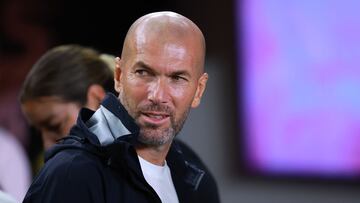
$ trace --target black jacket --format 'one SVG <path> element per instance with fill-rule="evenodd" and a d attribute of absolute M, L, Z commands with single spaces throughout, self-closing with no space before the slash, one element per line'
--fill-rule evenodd
<path fill-rule="evenodd" d="M 76 125 L 72 128 L 70 135 L 50 149 L 46 154 L 45 165 L 34 180 L 25 197 L 24 203 L 36 202 L 61 203 L 59 202 L 96 203 L 106 202 L 113 203 L 124 203 L 161 202 L 160 198 L 144 178 L 136 152 L 133 146 L 139 129 L 115 96 L 108 94 L 106 98 L 101 105 L 118 118 L 130 133 L 121 135 L 105 146 L 100 143 L 100 139 L 89 129 L 87 121 L 93 116 L 94 112 L 87 109 L 81 109 Z M 205 166 L 193 151 L 183 143 L 175 138 L 166 159 L 171 171 L 173 181 L 180 203 L 204 203 L 219 202 L 218 190 L 214 179 Z M 102 120 L 101 124 L 111 125 Z"/>

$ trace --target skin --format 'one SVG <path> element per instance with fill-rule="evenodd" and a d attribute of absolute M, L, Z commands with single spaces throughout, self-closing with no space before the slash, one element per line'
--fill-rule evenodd
<path fill-rule="evenodd" d="M 206 86 L 208 75 L 203 72 L 205 49 L 205 43 L 203 35 L 197 26 L 187 18 L 172 12 L 159 12 L 149 14 L 139 19 L 131 26 L 125 39 L 121 59 L 117 57 L 115 73 L 115 88 L 119 93 L 119 98 L 121 102 L 140 127 L 139 143 L 135 147 L 139 156 L 154 164 L 163 165 L 170 146 L 174 137 L 181 129 L 185 121 L 190 108 L 195 108 L 199 105 L 201 98 Z"/>
<path fill-rule="evenodd" d="M 53 96 L 49 96 L 45 97 L 42 97 L 32 100 L 27 101 L 22 104 L 22 109 L 29 123 L 41 132 L 42 139 L 44 148 L 47 149 L 51 147 L 57 140 L 62 138 L 66 136 L 71 128 L 74 124 L 76 120 L 80 107 L 77 103 L 71 102 L 63 102 L 60 98 Z"/>
<path fill-rule="evenodd" d="M 76 122 L 77 117 L 81 106 L 78 102 L 65 102 L 61 97 L 57 96 L 43 96 L 37 98 L 31 99 L 24 102 L 21 105 L 22 110 L 30 125 L 34 126 L 34 127 L 40 131 L 42 138 L 44 149 L 49 149 L 53 145 L 60 139 L 68 135 L 71 128 Z M 87 102 L 84 107 L 88 108 L 94 111 L 99 107 L 101 101 L 105 96 L 105 90 L 99 85 L 95 84 L 88 87 L 87 98 Z"/>

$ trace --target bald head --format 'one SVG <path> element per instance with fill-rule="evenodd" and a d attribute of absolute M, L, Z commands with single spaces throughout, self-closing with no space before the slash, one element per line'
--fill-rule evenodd
<path fill-rule="evenodd" d="M 205 41 L 202 33 L 198 27 L 189 19 L 176 13 L 170 12 L 156 12 L 144 16 L 135 21 L 128 31 L 124 44 L 121 59 L 117 58 L 115 72 L 115 88 L 119 93 L 119 98 L 121 102 L 140 127 L 140 131 L 138 140 L 145 145 L 156 148 L 157 152 L 163 151 L 167 152 L 173 138 L 180 130 L 185 121 L 190 108 L 196 108 L 199 104 L 207 83 L 208 77 L 207 73 L 203 72 L 205 52 Z"/>
<path fill-rule="evenodd" d="M 126 36 L 122 53 L 122 59 L 125 60 L 133 54 L 144 51 L 142 47 L 147 46 L 158 45 L 168 46 L 171 44 L 175 46 L 182 46 L 187 48 L 187 54 L 190 54 L 200 72 L 203 72 L 205 53 L 205 39 L 200 29 L 189 19 L 179 14 L 172 12 L 154 12 L 141 17 L 132 24 Z"/>

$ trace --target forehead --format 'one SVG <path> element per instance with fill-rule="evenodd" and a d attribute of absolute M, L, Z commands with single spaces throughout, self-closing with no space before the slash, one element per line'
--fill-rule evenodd
<path fill-rule="evenodd" d="M 60 116 L 66 113 L 68 108 L 70 104 L 62 101 L 57 98 L 53 97 L 40 97 L 42 98 L 27 101 L 22 104 L 22 108 L 27 118 L 30 123 L 37 123 L 45 121 L 52 118 Z"/>
<path fill-rule="evenodd" d="M 169 40 L 165 41 L 159 40 L 155 40 L 149 41 L 149 40 L 145 42 L 141 41 L 135 44 L 133 55 L 133 62 L 135 63 L 140 61 L 145 63 L 154 68 L 161 70 L 166 70 L 170 71 L 172 70 L 176 71 L 181 70 L 185 70 L 189 72 L 195 72 L 199 69 L 197 61 L 199 56 L 199 54 L 195 52 L 195 47 L 190 42 L 186 41 Z"/>

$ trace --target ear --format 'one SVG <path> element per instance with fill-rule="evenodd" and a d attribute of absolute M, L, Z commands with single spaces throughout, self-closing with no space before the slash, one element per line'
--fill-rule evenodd
<path fill-rule="evenodd" d="M 121 64 L 122 62 L 120 58 L 118 57 L 116 57 L 115 62 L 115 66 L 114 79 L 114 83 L 116 92 L 120 93 L 121 87 L 120 89 L 121 85 L 120 81 L 121 75 Z"/>
<path fill-rule="evenodd" d="M 199 79 L 197 88 L 194 99 L 193 100 L 191 106 L 193 108 L 195 108 L 199 106 L 202 96 L 205 90 L 208 78 L 208 74 L 206 73 L 204 73 Z"/>
<path fill-rule="evenodd" d="M 96 111 L 94 110 L 98 109 L 101 102 L 104 98 L 106 94 L 104 89 L 99 85 L 97 84 L 93 84 L 88 88 L 87 95 L 87 102 L 85 106 L 86 107 L 90 109 Z"/>

